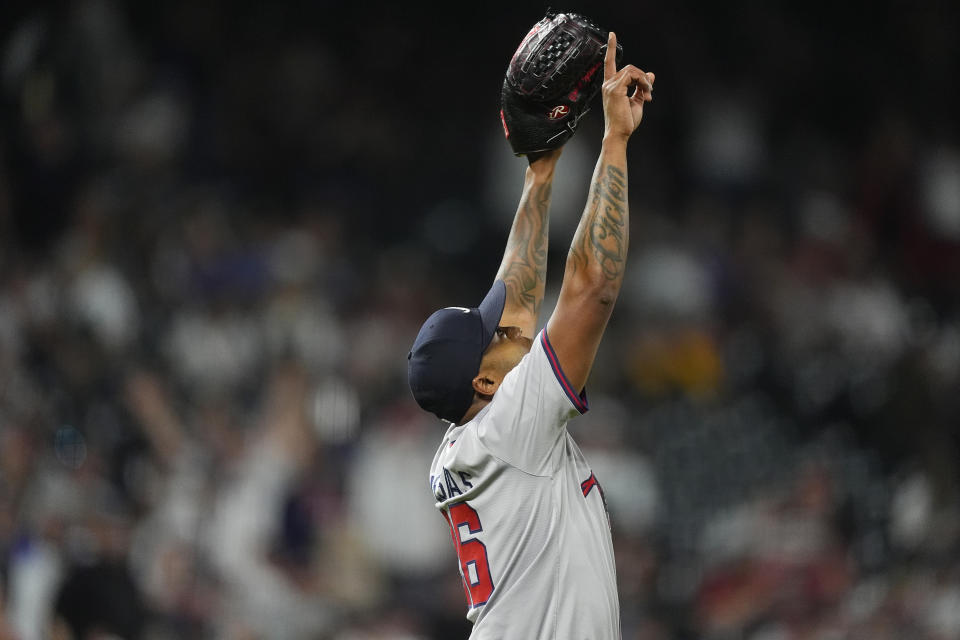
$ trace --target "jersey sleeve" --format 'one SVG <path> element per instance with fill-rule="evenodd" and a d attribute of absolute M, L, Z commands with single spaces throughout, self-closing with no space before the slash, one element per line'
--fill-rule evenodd
<path fill-rule="evenodd" d="M 585 390 L 579 393 L 572 387 L 560 365 L 544 328 L 534 340 L 531 350 L 505 378 L 496 392 L 488 410 L 478 426 L 478 438 L 493 454 L 508 463 L 528 473 L 542 476 L 553 472 L 556 448 L 565 434 L 567 422 L 572 418 L 588 411 L 588 404 Z"/>

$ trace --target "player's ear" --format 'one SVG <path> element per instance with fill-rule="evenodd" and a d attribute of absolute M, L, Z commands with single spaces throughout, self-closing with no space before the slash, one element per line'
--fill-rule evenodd
<path fill-rule="evenodd" d="M 500 381 L 496 380 L 485 373 L 481 371 L 472 381 L 473 390 L 482 396 L 492 396 L 499 386 Z"/>

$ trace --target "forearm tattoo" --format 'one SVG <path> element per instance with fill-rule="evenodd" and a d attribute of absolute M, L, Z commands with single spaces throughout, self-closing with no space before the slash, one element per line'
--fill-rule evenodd
<path fill-rule="evenodd" d="M 621 277 L 624 269 L 628 242 L 627 214 L 628 216 L 626 179 L 624 171 L 616 166 L 604 164 L 599 169 L 597 179 L 594 183 L 589 207 L 577 230 L 570 251 L 574 271 L 587 265 L 591 259 L 597 262 L 606 280 L 615 280 Z"/>
<path fill-rule="evenodd" d="M 506 286 L 508 304 L 514 304 L 534 314 L 538 313 L 544 294 L 548 250 L 548 213 L 551 197 L 552 183 L 547 183 L 533 188 L 522 201 L 508 240 L 507 253 L 511 258 L 501 276 Z"/>

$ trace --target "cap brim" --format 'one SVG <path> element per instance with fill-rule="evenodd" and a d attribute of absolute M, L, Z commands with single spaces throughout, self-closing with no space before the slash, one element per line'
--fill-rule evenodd
<path fill-rule="evenodd" d="M 483 300 L 477 308 L 481 318 L 483 333 L 482 349 L 485 350 L 490 343 L 495 332 L 500 323 L 504 308 L 506 291 L 504 282 L 500 280 L 496 280 L 488 292 Z"/>

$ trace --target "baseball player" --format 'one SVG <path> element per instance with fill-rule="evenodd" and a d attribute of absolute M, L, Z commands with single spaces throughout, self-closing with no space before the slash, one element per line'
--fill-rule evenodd
<path fill-rule="evenodd" d="M 558 302 L 544 329 L 534 335 L 545 286 L 548 216 L 552 180 L 560 149 L 530 156 L 521 198 L 494 284 L 478 307 L 449 307 L 433 313 L 422 326 L 407 360 L 410 386 L 420 406 L 450 423 L 430 468 L 430 485 L 438 508 L 448 522 L 459 561 L 474 639 L 519 640 L 549 639 L 604 640 L 620 638 L 619 606 L 610 525 L 600 484 L 566 427 L 568 420 L 588 410 L 585 385 L 622 281 L 628 244 L 627 143 L 642 119 L 644 103 L 652 99 L 654 76 L 631 65 L 616 69 L 616 36 L 610 32 L 603 62 L 602 99 L 605 125 L 603 140 L 586 205 L 570 247 Z"/>

